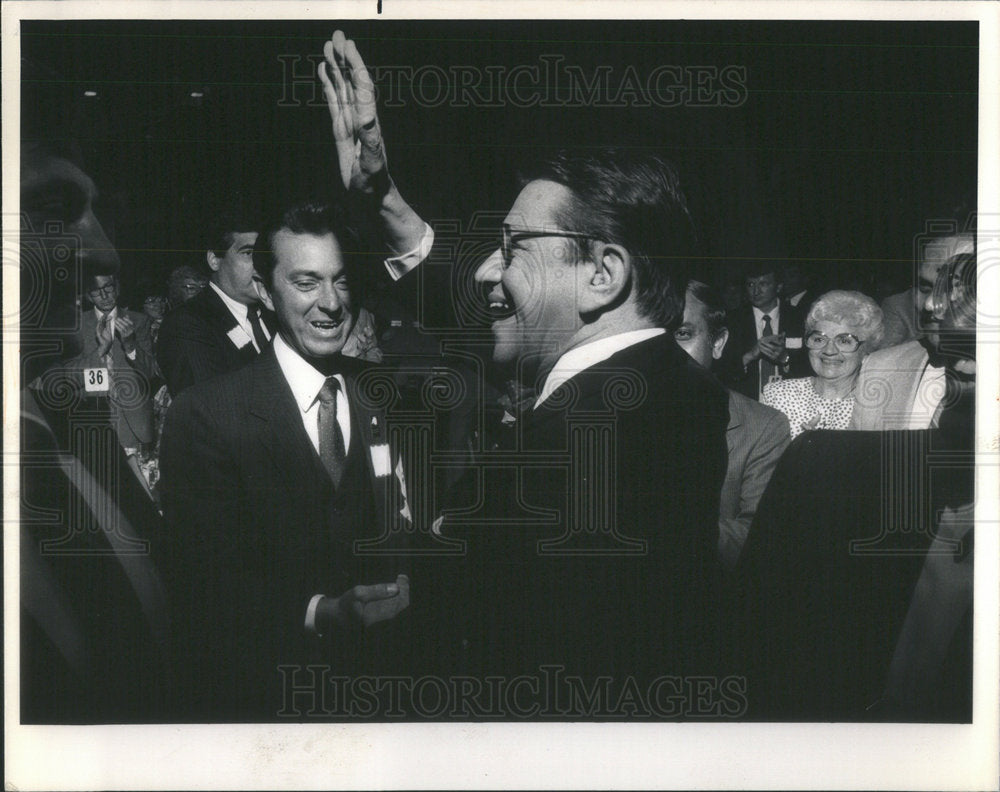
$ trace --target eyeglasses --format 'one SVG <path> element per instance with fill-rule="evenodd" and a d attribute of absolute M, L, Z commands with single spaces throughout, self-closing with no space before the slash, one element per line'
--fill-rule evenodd
<path fill-rule="evenodd" d="M 501 251 L 502 255 L 502 269 L 505 270 L 509 268 L 512 262 L 513 254 L 513 246 L 515 242 L 523 239 L 553 237 L 577 239 L 592 239 L 592 236 L 584 233 L 555 230 L 515 229 L 504 222 L 502 229 Z"/>
<path fill-rule="evenodd" d="M 860 339 L 855 335 L 848 333 L 837 334 L 833 339 L 817 331 L 811 331 L 804 339 L 805 346 L 809 349 L 814 350 L 820 350 L 825 349 L 832 339 L 837 350 L 844 353 L 848 353 L 856 351 L 859 347 L 861 343 Z"/>
<path fill-rule="evenodd" d="M 107 296 L 113 296 L 117 290 L 118 286 L 114 283 L 97 288 L 91 289 L 88 293 L 92 295 Z"/>

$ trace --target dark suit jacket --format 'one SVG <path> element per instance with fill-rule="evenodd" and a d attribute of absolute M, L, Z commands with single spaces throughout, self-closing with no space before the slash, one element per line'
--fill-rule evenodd
<path fill-rule="evenodd" d="M 969 437 L 948 438 L 939 431 L 863 432 L 821 430 L 803 433 L 786 450 L 759 505 L 737 571 L 742 612 L 742 638 L 736 641 L 745 659 L 752 718 L 786 720 L 867 720 L 885 717 L 881 712 L 867 711 L 883 694 L 891 661 L 913 593 L 935 530 L 939 509 L 972 502 L 972 462 Z M 971 633 L 958 631 L 951 654 L 952 673 L 938 680 L 939 702 L 921 714 L 931 719 L 968 719 L 971 699 Z M 953 451 L 964 446 L 966 456 L 917 492 L 895 483 L 921 477 L 933 464 L 933 456 Z M 970 550 L 956 547 L 956 556 Z"/>
<path fill-rule="evenodd" d="M 344 358 L 352 418 L 351 454 L 360 453 L 369 485 L 366 496 L 345 509 L 305 431 L 299 409 L 271 347 L 248 366 L 182 392 L 168 411 L 162 442 L 161 471 L 162 499 L 171 537 L 168 559 L 168 586 L 175 599 L 179 664 L 187 670 L 195 716 L 274 720 L 282 706 L 283 678 L 278 665 L 301 667 L 310 659 L 328 664 L 335 675 L 357 672 L 359 636 L 338 635 L 325 647 L 307 637 L 304 627 L 306 607 L 313 594 L 339 596 L 352 585 L 395 581 L 398 556 L 363 555 L 355 545 L 356 539 L 378 539 L 384 526 L 392 527 L 400 504 L 394 476 L 375 473 L 371 448 L 386 443 L 384 418 L 370 396 L 358 397 L 370 365 Z"/>
<path fill-rule="evenodd" d="M 145 314 L 119 309 L 119 315 L 125 314 L 135 323 L 136 360 L 128 359 L 117 331 L 110 349 L 112 363 L 110 371 L 111 386 L 107 394 L 111 420 L 121 445 L 126 448 L 153 441 L 155 437 L 153 418 L 152 398 L 155 391 L 153 383 L 156 374 L 149 320 Z M 76 388 L 83 389 L 83 368 L 105 368 L 106 362 L 97 355 L 98 342 L 96 337 L 97 319 L 93 309 L 82 311 L 77 341 L 80 354 L 61 364 L 61 368 L 73 373 Z"/>
<path fill-rule="evenodd" d="M 251 342 L 239 346 L 227 335 L 238 326 L 236 320 L 216 292 L 209 285 L 194 297 L 168 313 L 159 330 L 155 356 L 173 398 L 186 388 L 220 374 L 238 369 L 254 360 L 259 355 Z M 274 327 L 269 311 L 264 311 L 261 317 L 270 330 Z"/>
<path fill-rule="evenodd" d="M 753 362 L 744 369 L 740 359 L 757 341 L 755 321 L 752 306 L 747 305 L 742 307 L 726 318 L 729 331 L 729 338 L 722 357 L 712 368 L 726 386 L 753 399 L 758 399 L 760 384 L 758 361 Z M 802 338 L 804 318 L 796 308 L 782 302 L 778 326 L 774 327 L 775 333 L 784 332 L 787 338 Z M 790 359 L 788 377 L 808 376 L 810 372 L 807 356 L 803 350 L 790 350 L 789 355 Z"/>
<path fill-rule="evenodd" d="M 568 380 L 534 411 L 519 419 L 517 450 L 482 456 L 473 473 L 474 485 L 466 497 L 466 512 L 447 515 L 444 532 L 467 541 L 464 586 L 449 592 L 448 603 L 468 604 L 467 611 L 453 607 L 446 627 L 457 627 L 451 640 L 465 648 L 459 673 L 539 673 L 541 664 L 563 665 L 566 674 L 594 677 L 610 673 L 618 686 L 631 674 L 641 680 L 691 669 L 714 671 L 714 588 L 719 496 L 726 464 L 725 434 L 728 412 L 726 392 L 665 334 L 631 346 Z M 597 713 L 575 712 L 573 717 L 589 717 Z"/>

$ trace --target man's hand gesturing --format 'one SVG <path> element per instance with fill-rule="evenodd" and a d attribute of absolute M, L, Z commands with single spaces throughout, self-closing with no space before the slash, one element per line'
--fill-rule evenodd
<path fill-rule="evenodd" d="M 345 188 L 356 193 L 382 198 L 391 186 L 384 147 L 376 109 L 375 86 L 353 41 L 346 38 L 338 29 L 324 46 L 325 60 L 319 64 L 318 73 L 323 86 L 330 114 L 342 180 Z"/>
<path fill-rule="evenodd" d="M 323 598 L 317 608 L 317 624 L 322 634 L 335 627 L 346 629 L 363 629 L 376 623 L 394 618 L 410 606 L 409 596 L 410 588 L 409 577 L 400 573 L 394 583 L 385 583 L 355 586 L 337 598 Z"/>

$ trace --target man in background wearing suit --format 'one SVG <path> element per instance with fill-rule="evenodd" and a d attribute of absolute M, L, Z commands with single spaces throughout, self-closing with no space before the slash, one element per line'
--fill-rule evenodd
<path fill-rule="evenodd" d="M 259 298 L 253 279 L 252 249 L 257 238 L 256 224 L 239 207 L 239 202 L 234 200 L 233 205 L 216 217 L 212 248 L 205 253 L 211 275 L 208 287 L 167 314 L 160 329 L 157 344 L 157 360 L 173 398 L 187 387 L 222 373 L 235 370 L 254 360 L 270 342 L 273 332 L 273 323 L 267 312 L 262 312 Z"/>
<path fill-rule="evenodd" d="M 735 568 L 759 501 L 782 454 L 791 439 L 787 418 L 780 412 L 734 391 L 729 391 L 729 421 L 727 429 L 728 465 L 721 495 L 719 525 L 719 557 L 724 568 L 728 570 Z M 682 324 L 673 333 L 678 345 L 703 367 L 709 369 L 722 355 L 728 339 L 725 309 L 720 295 L 707 285 L 693 280 L 688 286 Z"/>
<path fill-rule="evenodd" d="M 162 445 L 162 494 L 172 542 L 169 570 L 178 623 L 178 666 L 185 671 L 193 716 L 272 720 L 290 706 L 280 665 L 304 670 L 308 661 L 324 662 L 336 673 L 374 672 L 375 665 L 404 657 L 400 647 L 388 649 L 380 642 L 393 639 L 393 630 L 369 629 L 398 616 L 409 606 L 409 581 L 393 555 L 364 554 L 358 542 L 368 539 L 385 551 L 379 538 L 406 516 L 403 484 L 389 447 L 384 416 L 364 394 L 373 367 L 340 354 L 355 322 L 357 300 L 351 289 L 351 253 L 359 247 L 334 207 L 303 203 L 288 210 L 262 232 L 253 254 L 261 279 L 261 300 L 276 313 L 278 328 L 274 343 L 249 365 L 181 392 L 167 415 Z"/>
<path fill-rule="evenodd" d="M 149 320 L 145 314 L 128 310 L 118 305 L 119 283 L 117 274 L 97 274 L 88 279 L 84 295 L 94 308 L 82 311 L 77 342 L 81 351 L 79 355 L 65 362 L 64 368 L 80 378 L 78 385 L 87 396 L 107 400 L 111 423 L 135 473 L 143 480 L 137 464 L 147 456 L 148 446 L 154 439 L 152 396 L 152 382 L 156 374 Z"/>
<path fill-rule="evenodd" d="M 728 326 L 730 337 L 718 369 L 725 385 L 751 398 L 759 400 L 764 386 L 772 379 L 787 376 L 801 376 L 797 372 L 802 363 L 801 343 L 803 319 L 796 310 L 781 300 L 782 283 L 779 278 L 777 264 L 761 263 L 748 270 L 745 285 L 750 304 L 729 317 Z"/>

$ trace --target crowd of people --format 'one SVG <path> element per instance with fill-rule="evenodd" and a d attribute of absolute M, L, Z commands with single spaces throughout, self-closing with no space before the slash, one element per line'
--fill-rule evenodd
<path fill-rule="evenodd" d="M 24 313 L 22 366 L 21 713 L 25 721 L 271 720 L 361 716 L 342 688 L 317 678 L 371 682 L 365 717 L 427 717 L 425 699 L 398 700 L 384 680 L 435 678 L 477 700 L 489 679 L 549 681 L 553 667 L 572 681 L 565 719 L 684 716 L 690 709 L 664 714 L 664 700 L 704 701 L 685 680 L 724 680 L 710 696 L 715 717 L 967 720 L 971 715 L 971 522 L 975 376 L 975 237 L 963 224 L 926 244 L 915 288 L 878 301 L 842 283 L 816 294 L 805 266 L 762 260 L 736 274 L 698 271 L 698 236 L 675 168 L 660 156 L 615 148 L 560 152 L 526 169 L 492 251 L 465 285 L 428 263 L 448 255 L 390 175 L 372 84 L 355 44 L 338 31 L 326 45 L 319 73 L 331 116 L 343 197 L 302 201 L 256 216 L 234 198 L 206 229 L 204 261 L 179 267 L 132 312 L 120 301 L 122 263 L 91 208 L 96 188 L 74 152 L 45 139 L 22 141 L 21 207 L 35 227 L 44 228 L 54 192 L 76 196 L 65 228 L 75 237 L 81 282 L 53 279 L 37 322 Z M 891 477 L 917 473 L 944 447 L 959 461 L 900 506 L 883 498 Z M 469 293 L 491 325 L 489 361 L 454 342 Z M 387 253 L 375 267 L 361 262 L 349 212 L 361 207 Z M 452 330 L 433 356 L 414 316 Z M 369 302 L 363 283 L 375 277 L 394 300 Z M 606 681 L 625 708 L 593 704 Z M 478 717 L 455 704 L 439 717 Z M 497 714 L 523 718 L 519 698 Z M 404 319 L 383 306 L 414 306 Z"/>

